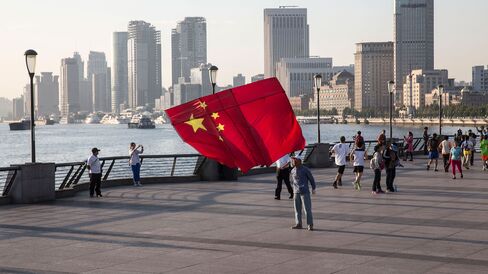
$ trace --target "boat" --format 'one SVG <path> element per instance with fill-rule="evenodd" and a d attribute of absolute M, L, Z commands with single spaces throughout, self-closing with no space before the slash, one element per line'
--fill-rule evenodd
<path fill-rule="evenodd" d="M 38 125 L 54 125 L 55 123 L 56 122 L 52 119 L 48 118 L 42 118 L 36 121 L 37 126 Z"/>
<path fill-rule="evenodd" d="M 100 119 L 97 114 L 93 113 L 92 113 L 88 115 L 84 121 L 85 124 L 98 124 L 100 123 Z"/>
<path fill-rule="evenodd" d="M 30 120 L 24 119 L 20 120 L 22 121 L 17 122 L 13 122 L 9 123 L 9 126 L 10 130 L 14 131 L 19 130 L 29 130 L 30 128 L 30 124 L 31 124 Z"/>
<path fill-rule="evenodd" d="M 148 129 L 153 129 L 155 128 L 155 124 L 150 118 L 146 117 L 143 117 L 138 120 L 140 121 L 136 123 L 132 122 L 129 122 L 128 124 L 128 128 Z"/>
<path fill-rule="evenodd" d="M 166 119 L 162 116 L 159 116 L 159 117 L 155 119 L 155 124 L 156 124 L 160 125 L 165 124 L 167 123 Z"/>

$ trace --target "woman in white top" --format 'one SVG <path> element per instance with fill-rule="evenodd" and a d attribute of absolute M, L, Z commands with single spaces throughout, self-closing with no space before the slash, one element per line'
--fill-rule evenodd
<path fill-rule="evenodd" d="M 135 146 L 137 145 L 133 142 L 131 142 L 129 150 L 129 154 L 130 158 L 129 163 L 131 166 L 133 177 L 134 186 L 141 186 L 140 179 L 140 171 L 141 163 L 140 159 L 139 154 L 141 154 L 145 151 L 142 145 Z M 141 148 L 140 150 L 137 148 Z"/>
<path fill-rule="evenodd" d="M 356 179 L 353 183 L 354 188 L 359 191 L 360 189 L 361 191 L 361 186 L 360 181 L 363 173 L 364 167 L 364 161 L 367 157 L 367 152 L 365 151 L 364 144 L 361 144 L 351 153 L 350 158 L 352 162 L 353 160 L 354 172 L 356 175 Z"/>

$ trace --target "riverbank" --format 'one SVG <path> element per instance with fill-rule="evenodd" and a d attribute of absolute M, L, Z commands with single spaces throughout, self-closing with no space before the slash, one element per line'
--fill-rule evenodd
<path fill-rule="evenodd" d="M 445 126 L 462 126 L 460 127 L 469 126 L 484 126 L 488 125 L 488 117 L 486 118 L 458 118 L 450 119 L 448 118 L 442 119 L 442 125 Z M 439 119 L 437 118 L 393 118 L 393 125 L 439 125 Z M 345 119 L 339 119 L 338 122 L 343 123 L 367 124 L 378 125 L 389 124 L 389 118 L 347 118 Z"/>

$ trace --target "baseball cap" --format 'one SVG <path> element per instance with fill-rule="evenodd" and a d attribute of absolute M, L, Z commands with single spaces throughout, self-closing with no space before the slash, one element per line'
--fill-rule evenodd
<path fill-rule="evenodd" d="M 92 148 L 91 152 L 92 150 L 92 154 L 93 153 L 100 151 L 101 150 L 95 147 L 93 148 Z"/>

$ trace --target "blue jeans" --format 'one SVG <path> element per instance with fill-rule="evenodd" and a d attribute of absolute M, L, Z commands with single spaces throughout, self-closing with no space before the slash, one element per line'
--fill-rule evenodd
<path fill-rule="evenodd" d="M 311 200 L 310 193 L 300 194 L 295 192 L 294 197 L 295 221 L 297 225 L 301 225 L 302 223 L 302 205 L 303 205 L 307 220 L 307 225 L 313 225 L 313 219 L 311 207 Z"/>
<path fill-rule="evenodd" d="M 140 181 L 140 167 L 141 167 L 140 163 L 135 164 L 137 165 L 131 165 L 133 175 L 133 179 L 134 183 L 136 183 Z"/>

